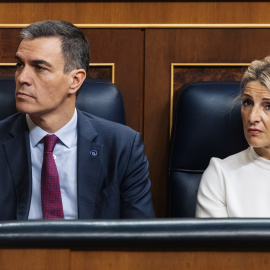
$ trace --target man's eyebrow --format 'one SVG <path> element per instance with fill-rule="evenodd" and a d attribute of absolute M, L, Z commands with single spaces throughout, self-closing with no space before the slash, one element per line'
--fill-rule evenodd
<path fill-rule="evenodd" d="M 52 67 L 52 65 L 48 62 L 44 60 L 41 60 L 37 59 L 35 60 L 31 60 L 31 64 L 34 65 L 44 65 L 48 67 Z M 15 59 L 18 61 L 23 62 L 21 58 L 17 55 L 15 55 Z"/>
<path fill-rule="evenodd" d="M 52 67 L 52 65 L 48 62 L 44 60 L 40 60 L 36 59 L 38 60 L 31 60 L 31 63 L 34 65 L 40 65 L 40 64 L 48 67 Z"/>
<path fill-rule="evenodd" d="M 22 61 L 21 58 L 17 55 L 15 55 L 15 60 Z"/>

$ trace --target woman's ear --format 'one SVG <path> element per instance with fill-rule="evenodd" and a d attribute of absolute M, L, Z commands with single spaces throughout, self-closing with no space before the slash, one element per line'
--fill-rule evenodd
<path fill-rule="evenodd" d="M 83 69 L 78 69 L 71 71 L 71 73 L 70 73 L 72 81 L 70 87 L 69 93 L 72 94 L 76 93 L 79 88 L 80 88 L 86 77 L 86 71 Z"/>

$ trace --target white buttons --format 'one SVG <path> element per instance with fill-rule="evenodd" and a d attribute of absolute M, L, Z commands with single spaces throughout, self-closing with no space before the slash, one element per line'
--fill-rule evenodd
<path fill-rule="evenodd" d="M 56 155 L 53 155 L 54 161 L 56 159 Z"/>

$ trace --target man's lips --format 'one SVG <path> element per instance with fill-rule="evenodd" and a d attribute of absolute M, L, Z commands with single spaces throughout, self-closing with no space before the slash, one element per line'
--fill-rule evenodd
<path fill-rule="evenodd" d="M 19 92 L 16 93 L 16 96 L 19 98 L 29 98 L 27 97 L 33 98 L 33 96 L 27 93 L 19 91 Z"/>
<path fill-rule="evenodd" d="M 262 131 L 258 129 L 249 128 L 248 131 L 249 134 L 252 135 L 257 135 L 262 133 Z"/>

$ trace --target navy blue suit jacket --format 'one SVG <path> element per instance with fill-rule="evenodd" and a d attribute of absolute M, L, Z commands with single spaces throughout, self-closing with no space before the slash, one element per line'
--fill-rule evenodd
<path fill-rule="evenodd" d="M 154 218 L 154 212 L 152 204 L 150 189 L 150 182 L 148 178 L 148 163 L 144 153 L 144 147 L 140 134 L 126 126 L 102 119 L 78 110 L 78 130 L 77 161 L 78 215 L 79 219 L 93 219 L 98 218 L 107 219 L 130 218 Z M 7 220 L 19 219 L 24 220 L 28 218 L 31 196 L 32 176 L 31 159 L 28 128 L 24 114 L 18 113 L 0 122 L 0 220 Z M 90 155 L 91 150 L 95 150 L 97 155 Z"/>

